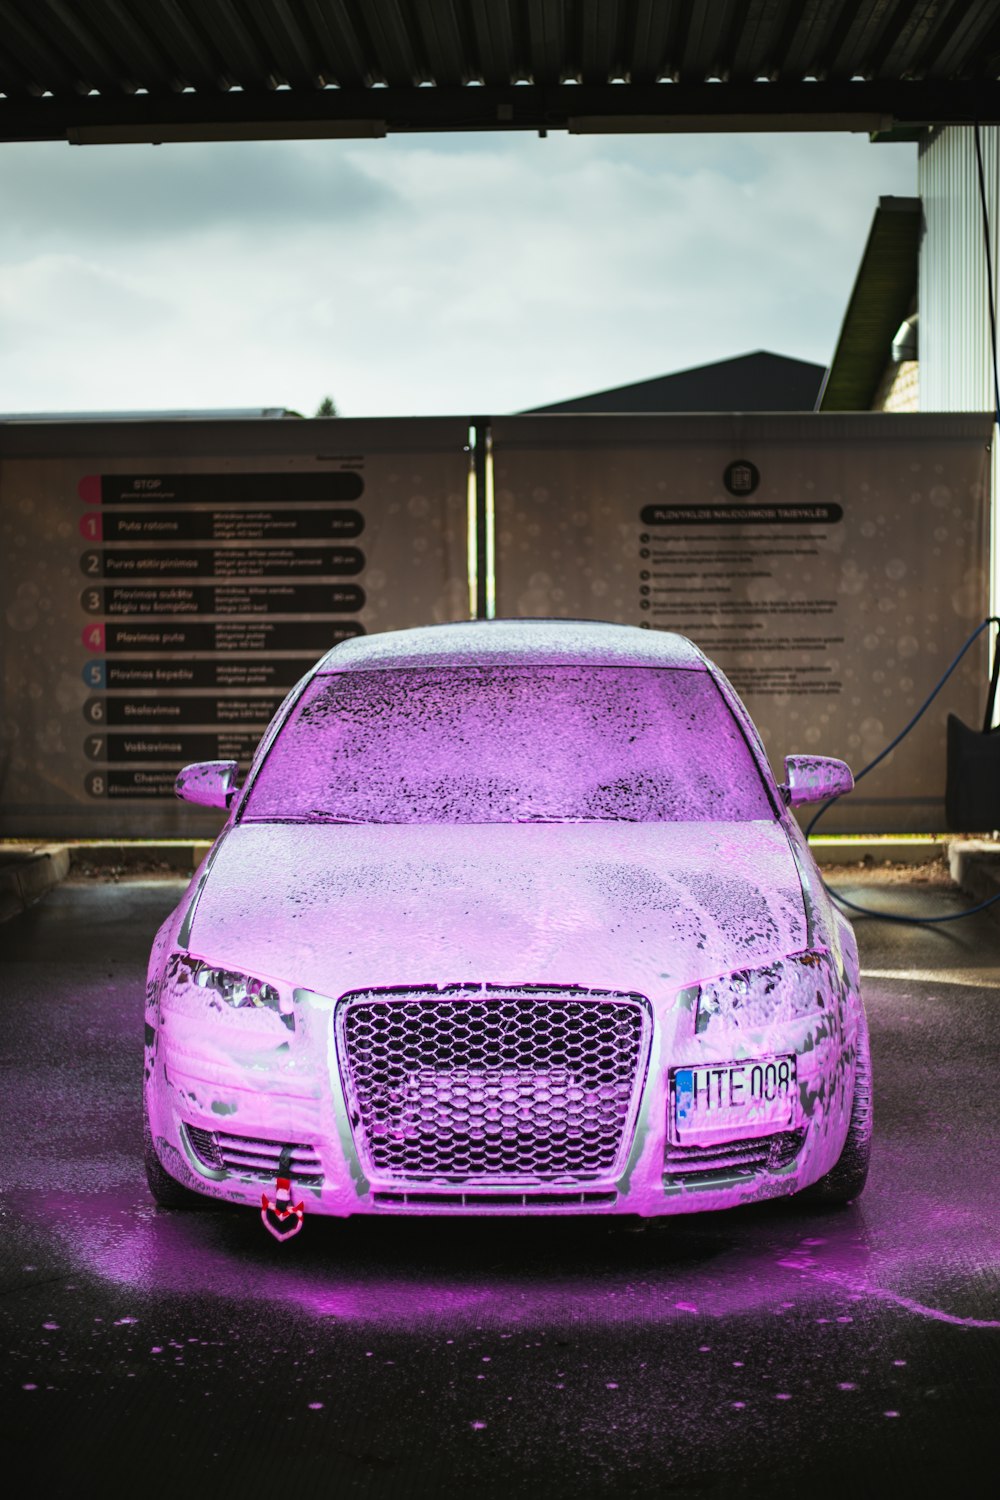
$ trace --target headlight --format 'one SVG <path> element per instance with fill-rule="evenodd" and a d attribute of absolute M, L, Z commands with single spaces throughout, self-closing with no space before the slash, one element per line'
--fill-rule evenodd
<path fill-rule="evenodd" d="M 293 1026 L 293 1005 L 291 991 L 247 973 L 213 965 L 206 961 L 186 955 L 174 955 L 168 971 L 168 978 L 176 985 L 191 984 L 234 1009 L 268 1009 L 279 1013 L 287 1026 Z"/>
<path fill-rule="evenodd" d="M 803 951 L 758 968 L 738 970 L 697 985 L 696 1031 L 704 1032 L 716 1017 L 742 1030 L 754 1029 L 771 1024 L 790 1020 L 825 1009 L 839 987 L 835 966 L 829 954 L 823 951 Z"/>

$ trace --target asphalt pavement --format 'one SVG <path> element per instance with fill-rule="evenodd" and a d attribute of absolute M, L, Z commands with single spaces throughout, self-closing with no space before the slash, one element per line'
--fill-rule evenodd
<path fill-rule="evenodd" d="M 867 1192 L 849 1209 L 824 1211 L 788 1203 L 636 1226 L 623 1221 L 308 1221 L 296 1240 L 277 1245 L 249 1210 L 162 1211 L 147 1196 L 141 1157 L 142 986 L 150 937 L 184 888 L 177 879 L 70 880 L 0 928 L 0 1121 L 3 1145 L 0 1274 L 6 1452 L 27 1458 L 39 1493 L 79 1497 L 184 1491 L 216 1495 L 563 1497 L 994 1495 L 1000 1462 L 1000 1148 L 996 1123 L 1000 1028 L 1000 928 L 983 916 L 931 929 L 856 919 L 872 1035 L 876 1098 L 875 1155 Z M 848 882 L 844 889 L 864 904 L 914 913 L 959 910 L 967 899 L 952 891 Z"/>

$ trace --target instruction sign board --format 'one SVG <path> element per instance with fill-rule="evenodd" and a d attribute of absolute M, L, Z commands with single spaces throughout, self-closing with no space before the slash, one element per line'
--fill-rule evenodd
<path fill-rule="evenodd" d="M 244 768 L 286 690 L 329 648 L 357 634 L 467 617 L 467 423 L 460 420 L 334 421 L 113 424 L 13 424 L 0 428 L 0 570 L 3 604 L 0 832 L 9 836 L 183 836 L 217 828 L 219 815 L 178 802 L 172 788 L 179 767 L 199 759 L 236 759 Z"/>
<path fill-rule="evenodd" d="M 874 413 L 722 416 L 538 416 L 494 422 L 497 615 L 595 618 L 681 632 L 691 638 L 727 673 L 761 731 L 779 781 L 785 753 L 837 755 L 858 771 L 879 753 L 912 716 L 989 607 L 988 416 Z M 986 638 L 967 657 L 930 713 L 888 762 L 824 817 L 824 831 L 920 832 L 944 830 L 945 722 L 949 709 L 974 725 L 983 712 Z"/>

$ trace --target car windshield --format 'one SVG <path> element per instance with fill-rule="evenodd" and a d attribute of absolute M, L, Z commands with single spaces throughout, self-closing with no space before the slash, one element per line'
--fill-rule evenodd
<path fill-rule="evenodd" d="M 411 824 L 455 824 L 618 820 L 654 822 L 773 819 L 774 814 L 759 771 L 736 720 L 711 676 L 702 670 L 576 666 L 518 665 L 352 671 L 314 679 L 279 731 L 252 786 L 242 816 L 246 819 Z"/>

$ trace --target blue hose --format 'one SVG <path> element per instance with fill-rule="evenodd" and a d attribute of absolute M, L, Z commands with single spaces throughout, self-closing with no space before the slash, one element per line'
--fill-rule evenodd
<path fill-rule="evenodd" d="M 855 785 L 885 760 L 917 724 L 954 672 L 967 652 L 982 633 L 992 624 L 1000 626 L 1000 617 L 988 616 L 968 638 L 924 702 L 910 720 L 888 745 L 854 777 Z M 959 920 L 977 913 L 1000 901 L 1000 893 L 960 912 L 940 916 L 919 918 L 879 912 L 856 904 L 831 889 L 824 879 L 824 885 L 833 899 L 854 911 L 881 920 L 913 925 L 930 925 Z M 836 799 L 832 798 L 824 802 L 807 825 L 805 832 L 808 839 L 819 820 Z"/>

